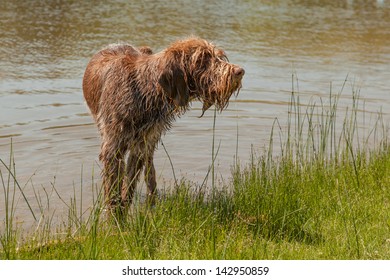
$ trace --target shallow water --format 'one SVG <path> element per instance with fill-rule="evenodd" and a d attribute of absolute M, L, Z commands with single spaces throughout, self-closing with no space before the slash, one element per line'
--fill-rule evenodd
<path fill-rule="evenodd" d="M 130 1 L 50 1 L 15 1 L 0 3 L 0 158 L 7 163 L 12 145 L 19 181 L 29 199 L 35 201 L 33 189 L 44 195 L 43 187 L 50 195 L 51 207 L 62 204 L 51 189 L 53 184 L 67 202 L 83 181 L 85 205 L 92 199 L 88 184 L 99 181 L 99 164 L 97 160 L 100 142 L 96 128 L 83 100 L 81 82 L 85 66 L 94 52 L 113 42 L 128 42 L 134 45 L 148 45 L 155 51 L 163 50 L 171 41 L 193 34 L 211 41 L 225 50 L 231 62 L 241 65 L 246 71 L 240 95 L 232 100 L 228 109 L 216 117 L 216 146 L 220 145 L 217 161 L 217 175 L 227 181 L 236 154 L 244 164 L 248 160 L 252 146 L 257 152 L 267 145 L 274 118 L 285 120 L 292 87 L 292 75 L 298 78 L 299 91 L 305 103 L 312 98 L 327 97 L 330 91 L 338 92 L 347 76 L 348 80 L 339 104 L 350 104 L 352 90 L 359 87 L 367 114 L 383 111 L 386 119 L 390 104 L 390 1 L 328 1 L 324 0 L 236 1 Z M 193 109 L 175 123 L 172 130 L 162 137 L 177 177 L 183 176 L 201 184 L 211 163 L 213 131 L 213 111 L 209 111 L 199 120 L 201 104 L 193 103 Z M 171 165 L 161 144 L 155 158 L 160 186 L 173 178 Z M 31 217 L 25 203 L 19 198 L 16 211 L 22 221 Z M 4 218 L 3 189 L 0 193 L 0 219 Z M 5 168 L 1 165 L 1 171 L 5 175 Z"/>

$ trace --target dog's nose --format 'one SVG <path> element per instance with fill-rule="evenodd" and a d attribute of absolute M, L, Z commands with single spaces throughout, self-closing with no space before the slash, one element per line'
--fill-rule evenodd
<path fill-rule="evenodd" d="M 245 73 L 245 70 L 243 68 L 239 67 L 235 67 L 233 71 L 234 71 L 234 75 L 238 77 L 242 77 Z"/>

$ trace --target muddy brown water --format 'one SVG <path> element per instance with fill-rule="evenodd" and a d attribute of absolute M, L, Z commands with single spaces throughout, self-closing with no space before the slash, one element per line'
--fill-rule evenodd
<path fill-rule="evenodd" d="M 304 102 L 314 98 L 327 97 L 332 83 L 333 92 L 338 92 L 347 76 L 348 80 L 340 104 L 350 104 L 352 88 L 359 88 L 366 112 L 370 114 L 382 110 L 386 119 L 390 104 L 390 1 L 328 1 L 324 0 L 236 1 L 113 1 L 17 1 L 3 1 L 0 5 L 0 158 L 7 163 L 12 145 L 18 182 L 37 213 L 34 190 L 53 208 L 65 206 L 52 189 L 52 184 L 66 202 L 83 187 L 84 208 L 89 206 L 92 199 L 90 185 L 92 181 L 99 183 L 99 164 L 97 158 L 100 142 L 97 130 L 83 100 L 81 82 L 85 66 L 94 52 L 111 43 L 128 42 L 134 45 L 148 45 L 155 51 L 163 50 L 171 41 L 194 34 L 211 41 L 226 51 L 231 62 L 241 65 L 246 71 L 240 96 L 232 99 L 228 109 L 216 116 L 215 146 L 220 145 L 216 162 L 217 179 L 228 181 L 231 167 L 237 154 L 243 164 L 249 160 L 251 148 L 259 152 L 268 144 L 271 127 L 276 117 L 282 123 L 286 118 L 292 86 L 292 75 L 298 78 L 299 91 Z M 199 119 L 201 105 L 195 102 L 191 111 L 177 121 L 163 139 L 178 178 L 184 177 L 199 184 L 203 182 L 211 162 L 213 131 L 213 111 L 208 111 L 203 118 Z M 155 157 L 160 187 L 173 179 L 172 167 L 161 144 Z M 27 206 L 17 190 L 16 214 L 20 222 L 27 222 L 32 219 Z M 4 190 L 0 189 L 0 220 L 5 220 Z M 7 171 L 1 166 L 3 177 Z"/>

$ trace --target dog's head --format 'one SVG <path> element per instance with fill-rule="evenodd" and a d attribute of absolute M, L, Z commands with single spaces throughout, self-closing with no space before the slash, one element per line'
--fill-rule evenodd
<path fill-rule="evenodd" d="M 244 69 L 236 65 L 229 63 L 225 52 L 206 41 L 198 38 L 190 38 L 186 40 L 176 42 L 163 52 L 164 59 L 163 68 L 159 79 L 159 83 L 168 96 L 173 100 L 176 106 L 188 106 L 189 102 L 194 99 L 200 100 L 203 104 L 203 110 L 202 114 L 213 105 L 220 111 L 227 107 L 230 98 L 233 93 L 238 94 L 241 87 L 241 81 L 245 72 Z"/>

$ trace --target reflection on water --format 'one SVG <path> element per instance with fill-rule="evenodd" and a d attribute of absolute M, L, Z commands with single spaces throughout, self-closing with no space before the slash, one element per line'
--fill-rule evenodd
<path fill-rule="evenodd" d="M 84 184 L 92 181 L 92 168 L 97 178 L 99 171 L 97 156 L 100 147 L 98 133 L 82 99 L 81 80 L 86 64 L 93 53 L 109 43 L 124 41 L 137 45 L 148 45 L 156 51 L 161 50 L 174 40 L 194 34 L 212 41 L 225 50 L 231 62 L 241 65 L 246 71 L 241 92 L 237 99 L 232 101 L 228 110 L 218 115 L 216 137 L 221 146 L 218 157 L 218 170 L 226 180 L 236 152 L 244 163 L 249 156 L 251 145 L 258 149 L 266 145 L 274 118 L 285 119 L 291 87 L 292 72 L 297 74 L 303 103 L 313 97 L 328 96 L 331 81 L 333 90 L 337 92 L 348 75 L 349 81 L 340 102 L 347 105 L 352 86 L 360 88 L 367 112 L 387 112 L 390 105 L 389 89 L 390 39 L 390 1 L 279 0 L 215 1 L 128 1 L 17 1 L 2 1 L 0 8 L 0 156 L 4 160 L 9 157 L 11 137 L 19 179 L 24 184 L 32 174 L 33 185 L 48 187 L 54 180 L 59 192 L 65 196 L 73 193 L 73 186 L 80 186 L 82 169 Z M 194 109 L 176 123 L 173 128 L 163 139 L 177 172 L 195 181 L 202 181 L 211 162 L 212 111 L 199 120 L 200 104 L 194 103 Z M 172 172 L 164 150 L 159 149 L 156 156 L 156 163 L 161 182 L 172 179 Z M 30 184 L 26 185 L 26 193 L 33 198 Z M 21 201 L 19 207 L 22 214 L 25 206 Z M 4 214 L 0 203 L 0 217 Z"/>

